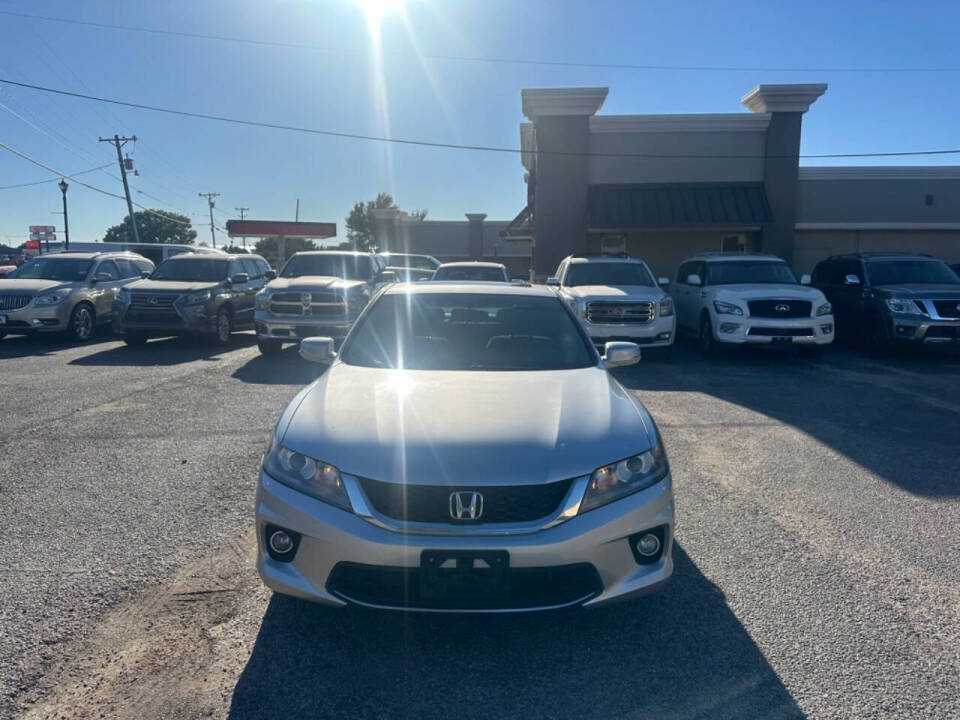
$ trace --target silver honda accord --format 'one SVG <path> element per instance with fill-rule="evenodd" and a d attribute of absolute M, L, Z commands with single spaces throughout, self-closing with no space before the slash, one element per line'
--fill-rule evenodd
<path fill-rule="evenodd" d="M 641 353 L 633 343 L 609 342 L 600 358 L 582 324 L 549 286 L 440 282 L 391 285 L 373 298 L 337 353 L 332 338 L 306 338 L 299 349 L 305 359 L 329 365 L 327 371 L 295 397 L 280 417 L 263 459 L 256 499 L 258 570 L 266 585 L 278 592 L 333 606 L 354 605 L 388 609 L 479 612 L 530 611 L 581 605 L 593 606 L 651 590 L 665 583 L 672 573 L 674 502 L 667 456 L 657 428 L 646 408 L 608 373 L 609 368 L 635 364 Z"/>

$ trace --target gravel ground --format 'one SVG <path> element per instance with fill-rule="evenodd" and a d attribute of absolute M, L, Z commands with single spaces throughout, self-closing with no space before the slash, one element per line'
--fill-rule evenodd
<path fill-rule="evenodd" d="M 596 611 L 524 616 L 425 616 L 330 610 L 273 596 L 256 579 L 251 521 L 256 464 L 270 428 L 289 398 L 318 372 L 289 352 L 278 358 L 260 358 L 250 335 L 238 335 L 225 351 L 183 341 L 156 341 L 134 350 L 108 339 L 77 348 L 44 339 L 0 339 L 0 401 L 4 460 L 0 472 L 0 505 L 7 527 L 0 548 L 0 716 L 69 717 L 579 717 L 741 718 L 960 717 L 960 478 L 955 461 L 960 423 L 960 361 L 949 357 L 868 361 L 838 349 L 817 363 L 779 354 L 739 353 L 708 362 L 679 346 L 672 360 L 645 361 L 618 377 L 641 397 L 660 424 L 673 467 L 679 515 L 675 578 L 662 593 Z"/>

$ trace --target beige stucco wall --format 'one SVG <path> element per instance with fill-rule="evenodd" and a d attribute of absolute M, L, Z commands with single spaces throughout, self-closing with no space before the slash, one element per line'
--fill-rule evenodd
<path fill-rule="evenodd" d="M 960 263 L 960 230 L 798 230 L 796 234 L 795 251 L 795 272 L 800 273 L 810 273 L 816 263 L 831 255 L 862 251 L 897 252 L 919 252 L 931 254 L 951 263 Z"/>

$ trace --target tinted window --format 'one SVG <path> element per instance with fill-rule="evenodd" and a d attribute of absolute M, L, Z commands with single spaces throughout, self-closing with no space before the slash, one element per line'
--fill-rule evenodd
<path fill-rule="evenodd" d="M 936 260 L 901 260 L 872 260 L 867 262 L 866 267 L 869 280 L 872 285 L 919 284 L 960 284 L 960 279 L 946 264 Z"/>
<path fill-rule="evenodd" d="M 134 265 L 132 261 L 125 259 L 117 259 L 115 262 L 119 270 L 121 279 L 125 279 L 139 276 L 140 272 L 138 268 Z"/>
<path fill-rule="evenodd" d="M 151 275 L 151 279 L 191 282 L 219 282 L 226 279 L 229 263 L 215 259 L 203 257 L 188 257 L 186 258 L 170 258 L 159 265 Z"/>
<path fill-rule="evenodd" d="M 247 272 L 251 279 L 262 277 L 262 272 L 257 264 L 253 259 L 247 258 L 242 258 L 241 263 L 245 272 Z"/>
<path fill-rule="evenodd" d="M 676 282 L 682 284 L 687 284 L 687 276 L 692 273 L 693 263 L 689 262 L 681 264 L 677 272 L 676 278 Z"/>
<path fill-rule="evenodd" d="M 763 283 L 796 284 L 797 280 L 790 268 L 783 261 L 765 261 L 761 260 L 753 261 L 738 260 L 736 261 L 714 262 L 706 264 L 707 284 L 711 285 Z"/>
<path fill-rule="evenodd" d="M 294 255 L 286 264 L 280 274 L 283 277 L 319 276 L 332 277 L 338 277 L 350 280 L 370 280 L 373 276 L 373 260 L 367 256 L 325 254 L 323 255 Z"/>
<path fill-rule="evenodd" d="M 259 258 L 253 258 L 255 262 L 260 269 L 260 275 L 264 275 L 270 268 L 267 262 L 263 259 L 258 257 Z"/>
<path fill-rule="evenodd" d="M 114 261 L 110 260 L 106 260 L 101 262 L 95 270 L 95 275 L 101 276 L 106 275 L 112 280 L 120 279 L 121 275 L 118 267 Z"/>
<path fill-rule="evenodd" d="M 86 278 L 93 264 L 93 260 L 74 258 L 57 258 L 39 257 L 25 263 L 19 268 L 9 274 L 7 278 L 36 279 L 44 279 L 70 282 L 81 281 Z"/>
<path fill-rule="evenodd" d="M 343 353 L 344 363 L 369 367 L 444 370 L 545 370 L 568 369 L 595 365 L 595 357 L 576 324 L 556 297 L 530 297 L 502 294 L 434 293 L 413 293 L 383 295 L 355 329 Z"/>
<path fill-rule="evenodd" d="M 440 266 L 432 278 L 436 280 L 459 281 L 486 281 L 503 282 L 507 280 L 503 269 L 494 267 L 462 266 L 446 267 Z"/>
<path fill-rule="evenodd" d="M 132 262 L 136 269 L 138 275 L 144 272 L 152 272 L 155 266 L 154 263 L 147 260 L 133 260 Z"/>
<path fill-rule="evenodd" d="M 563 286 L 616 285 L 654 286 L 654 280 L 644 265 L 636 263 L 589 262 L 591 263 L 570 263 L 563 278 Z"/>
<path fill-rule="evenodd" d="M 154 247 L 145 246 L 137 246 L 133 248 L 133 251 L 149 259 L 156 264 L 162 262 L 163 258 L 163 253 L 164 247 L 159 244 Z"/>
<path fill-rule="evenodd" d="M 437 263 L 430 258 L 425 256 L 411 255 L 387 255 L 382 257 L 386 267 L 408 267 L 433 270 L 437 267 Z"/>

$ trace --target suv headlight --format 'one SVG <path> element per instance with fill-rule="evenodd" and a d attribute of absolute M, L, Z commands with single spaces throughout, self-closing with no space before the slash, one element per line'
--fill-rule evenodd
<path fill-rule="evenodd" d="M 339 470 L 332 465 L 291 450 L 272 439 L 263 459 L 263 470 L 277 481 L 320 500 L 349 511 L 352 510 Z"/>
<path fill-rule="evenodd" d="M 255 296 L 255 305 L 256 309 L 263 310 L 269 309 L 271 294 L 265 291 L 260 291 Z"/>
<path fill-rule="evenodd" d="M 821 316 L 828 315 L 832 313 L 832 305 L 828 302 L 819 306 L 816 311 L 816 316 Z"/>
<path fill-rule="evenodd" d="M 203 303 L 211 299 L 212 295 L 211 291 L 208 290 L 187 295 L 184 302 L 189 305 L 198 304 Z"/>
<path fill-rule="evenodd" d="M 659 301 L 659 314 L 662 318 L 674 315 L 674 307 L 672 298 L 668 297 L 665 297 Z"/>
<path fill-rule="evenodd" d="M 65 290 L 56 291 L 47 293 L 36 296 L 33 301 L 36 306 L 53 306 L 58 304 L 68 297 L 71 291 Z"/>
<path fill-rule="evenodd" d="M 631 494 L 650 487 L 665 478 L 669 471 L 668 461 L 658 431 L 657 441 L 651 449 L 615 463 L 598 468 L 592 473 L 580 507 L 580 513 L 599 507 Z"/>
<path fill-rule="evenodd" d="M 885 301 L 891 312 L 902 314 L 923 314 L 923 313 L 917 304 L 912 300 L 908 299 L 888 298 Z"/>
<path fill-rule="evenodd" d="M 722 301 L 716 300 L 713 303 L 715 310 L 718 314 L 726 314 L 742 316 L 743 312 L 742 308 L 734 304 Z"/>

